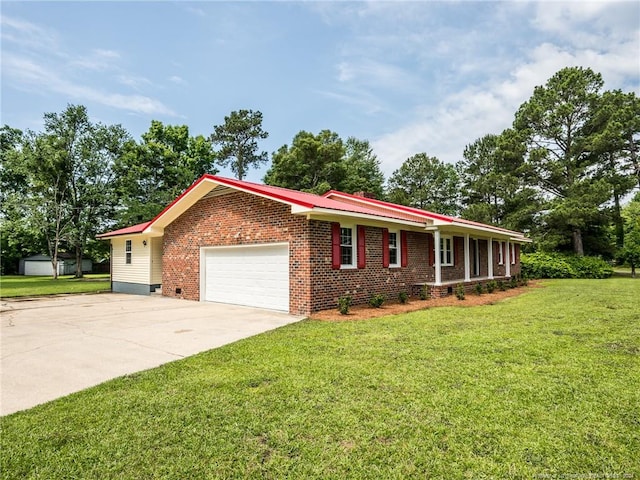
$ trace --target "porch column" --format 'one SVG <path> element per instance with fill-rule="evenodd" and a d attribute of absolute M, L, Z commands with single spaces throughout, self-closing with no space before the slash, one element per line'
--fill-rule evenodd
<path fill-rule="evenodd" d="M 442 285 L 441 274 L 441 248 L 440 231 L 435 229 L 434 233 L 435 265 L 435 285 Z"/>
<path fill-rule="evenodd" d="M 488 275 L 489 279 L 493 279 L 494 277 L 493 264 L 493 239 L 489 237 L 488 244 Z"/>
<path fill-rule="evenodd" d="M 511 276 L 511 269 L 510 264 L 511 266 L 510 251 L 510 243 L 508 240 L 505 242 L 505 246 L 506 252 L 505 251 L 506 272 L 506 276 L 509 277 Z"/>
<path fill-rule="evenodd" d="M 465 234 L 464 239 L 464 281 L 469 283 L 470 279 L 470 258 L 469 234 Z"/>

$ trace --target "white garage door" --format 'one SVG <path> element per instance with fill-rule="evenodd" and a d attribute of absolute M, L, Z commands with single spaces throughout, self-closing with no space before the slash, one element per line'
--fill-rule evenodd
<path fill-rule="evenodd" d="M 289 256 L 287 244 L 269 244 L 269 245 L 210 248 L 203 249 L 203 264 L 204 270 L 203 281 L 204 300 L 285 311 L 289 311 Z"/>

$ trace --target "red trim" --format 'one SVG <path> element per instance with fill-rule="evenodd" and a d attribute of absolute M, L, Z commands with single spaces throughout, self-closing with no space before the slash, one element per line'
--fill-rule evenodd
<path fill-rule="evenodd" d="M 388 268 L 390 263 L 389 240 L 389 230 L 386 228 L 382 228 L 382 258 L 383 268 Z"/>
<path fill-rule="evenodd" d="M 408 263 L 408 259 L 407 236 L 407 231 L 402 230 L 400 233 L 401 239 L 401 267 L 407 267 Z"/>
<path fill-rule="evenodd" d="M 366 254 L 365 231 L 365 226 L 357 226 L 357 250 L 358 254 L 357 259 L 357 268 L 361 269 L 366 267 Z"/>
<path fill-rule="evenodd" d="M 341 265 L 341 259 L 340 236 L 340 223 L 331 223 L 332 231 L 332 269 L 340 269 Z"/>

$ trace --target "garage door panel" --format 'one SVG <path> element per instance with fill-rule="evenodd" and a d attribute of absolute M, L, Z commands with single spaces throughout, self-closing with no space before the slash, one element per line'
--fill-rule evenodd
<path fill-rule="evenodd" d="M 288 245 L 283 244 L 225 248 L 213 248 L 204 250 L 204 300 L 211 301 L 236 304 L 288 311 L 289 307 L 289 266 Z"/>

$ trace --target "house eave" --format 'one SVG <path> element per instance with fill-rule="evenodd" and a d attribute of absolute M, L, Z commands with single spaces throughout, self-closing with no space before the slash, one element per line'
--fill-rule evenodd
<path fill-rule="evenodd" d="M 291 209 L 291 214 L 304 216 L 308 219 L 327 221 L 349 221 L 360 224 L 374 226 L 382 226 L 386 224 L 390 224 L 420 229 L 423 230 L 427 223 L 414 222 L 388 217 L 345 211 L 321 208 L 316 207 L 310 208 L 293 205 Z"/>

